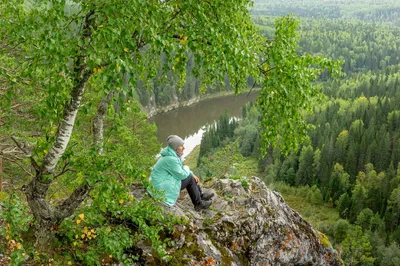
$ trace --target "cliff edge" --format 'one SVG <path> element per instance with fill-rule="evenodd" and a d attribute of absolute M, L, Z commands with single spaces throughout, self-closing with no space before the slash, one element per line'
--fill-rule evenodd
<path fill-rule="evenodd" d="M 165 207 L 165 211 L 176 216 L 184 216 L 190 224 L 176 226 L 172 238 L 176 245 L 168 251 L 172 258 L 168 265 L 199 265 L 203 266 L 224 265 L 344 265 L 337 253 L 332 247 L 325 235 L 317 231 L 298 214 L 289 207 L 279 193 L 271 190 L 258 177 L 251 177 L 244 182 L 239 180 L 225 179 L 215 180 L 207 183 L 203 186 L 216 194 L 210 209 L 199 212 L 194 211 L 193 206 L 187 193 L 183 192 L 177 204 L 172 207 Z M 146 265 L 161 265 L 152 255 L 149 248 L 144 244 L 139 247 L 143 250 L 143 256 L 146 260 Z"/>

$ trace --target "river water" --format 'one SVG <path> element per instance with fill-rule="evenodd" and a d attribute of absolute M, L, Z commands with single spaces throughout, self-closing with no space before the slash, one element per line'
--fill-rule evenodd
<path fill-rule="evenodd" d="M 231 95 L 208 99 L 199 102 L 186 107 L 181 107 L 168 112 L 162 113 L 154 116 L 149 119 L 150 122 L 154 122 L 158 128 L 157 136 L 159 141 L 166 147 L 166 140 L 169 135 L 177 135 L 184 139 L 185 143 L 185 149 L 183 157 L 187 156 L 196 146 L 200 144 L 202 136 L 207 125 L 212 124 L 227 110 L 229 116 L 234 117 L 241 117 L 241 107 L 252 100 L 254 102 L 258 95 L 258 91 L 253 91 L 249 94 L 246 92 L 239 95 Z"/>

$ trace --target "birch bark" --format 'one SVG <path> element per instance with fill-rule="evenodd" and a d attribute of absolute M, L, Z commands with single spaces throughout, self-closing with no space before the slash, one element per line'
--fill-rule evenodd
<path fill-rule="evenodd" d="M 64 153 L 69 142 L 71 136 L 75 121 L 81 102 L 82 97 L 84 93 L 86 83 L 92 72 L 86 71 L 80 75 L 82 75 L 80 82 L 73 90 L 71 94 L 72 98 L 70 102 L 65 106 L 64 111 L 62 122 L 60 127 L 59 132 L 54 143 L 52 147 L 48 153 L 43 160 L 43 163 L 41 169 L 43 175 L 54 173 L 53 172 L 59 160 Z"/>
<path fill-rule="evenodd" d="M 100 103 L 93 123 L 94 143 L 98 149 L 98 153 L 101 154 L 103 153 L 103 145 L 104 125 L 104 121 L 107 111 L 110 102 L 113 96 L 113 91 L 110 91 L 107 96 L 102 99 Z"/>
<path fill-rule="evenodd" d="M 64 106 L 62 121 L 60 125 L 58 133 L 52 146 L 48 153 L 43 159 L 40 168 L 33 165 L 37 170 L 36 175 L 29 184 L 23 187 L 27 198 L 28 203 L 37 222 L 35 235 L 36 239 L 35 247 L 41 251 L 51 251 L 55 240 L 54 234 L 51 229 L 61 223 L 63 219 L 73 214 L 73 211 L 79 206 L 89 193 L 91 188 L 88 184 L 84 184 L 75 189 L 71 195 L 63 202 L 56 207 L 52 206 L 46 200 L 46 194 L 54 178 L 52 175 L 57 164 L 64 153 L 70 140 L 78 111 L 81 105 L 81 101 L 85 91 L 85 87 L 92 73 L 87 67 L 86 62 L 85 47 L 80 47 L 74 66 L 74 72 L 75 86 L 71 89 L 70 99 Z M 81 39 L 90 39 L 92 34 L 94 11 L 90 11 L 85 17 L 82 25 L 83 31 Z"/>
<path fill-rule="evenodd" d="M 35 245 L 38 250 L 46 251 L 51 250 L 55 238 L 51 229 L 56 226 L 66 217 L 72 214 L 90 191 L 90 187 L 87 185 L 76 189 L 67 200 L 54 209 L 46 200 L 46 194 L 52 182 L 53 178 L 47 175 L 52 174 L 59 160 L 65 151 L 71 136 L 76 117 L 84 91 L 86 83 L 90 75 L 90 71 L 85 71 L 81 76 L 80 83 L 72 90 L 70 102 L 65 105 L 63 117 L 60 129 L 52 148 L 43 160 L 41 169 L 28 185 L 24 187 L 28 203 L 37 222 L 36 234 L 36 241 Z M 70 206 L 67 206 L 68 202 Z"/>

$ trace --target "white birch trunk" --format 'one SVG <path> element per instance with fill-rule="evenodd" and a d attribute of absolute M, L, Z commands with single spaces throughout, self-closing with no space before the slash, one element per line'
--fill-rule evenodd
<path fill-rule="evenodd" d="M 36 220 L 36 243 L 35 245 L 38 250 L 51 251 L 52 247 L 51 239 L 55 239 L 54 233 L 51 228 L 61 223 L 63 219 L 71 215 L 74 211 L 86 197 L 90 190 L 91 186 L 84 184 L 75 189 L 73 193 L 63 202 L 59 206 L 54 207 L 46 201 L 46 196 L 48 189 L 52 182 L 53 178 L 45 178 L 42 176 L 52 174 L 61 157 L 64 153 L 70 140 L 78 111 L 80 107 L 86 84 L 92 72 L 86 65 L 86 61 L 85 49 L 80 50 L 74 66 L 75 76 L 75 85 L 72 89 L 71 94 L 71 99 L 65 105 L 62 119 L 57 136 L 49 152 L 43 159 L 40 169 L 33 159 L 32 164 L 36 171 L 36 176 L 32 179 L 30 183 L 23 187 L 27 198 L 28 203 Z M 91 29 L 94 19 L 93 15 L 95 11 L 91 11 L 84 17 L 82 39 L 91 39 Z"/>
<path fill-rule="evenodd" d="M 65 151 L 70 139 L 79 107 L 80 107 L 82 96 L 83 96 L 86 83 L 91 73 L 87 71 L 83 73 L 79 84 L 73 89 L 72 94 L 72 98 L 70 102 L 66 104 L 64 108 L 64 112 L 62 122 L 57 135 L 54 143 L 50 150 L 43 160 L 43 163 L 41 169 L 43 175 L 51 174 L 54 170 L 59 160 Z"/>
<path fill-rule="evenodd" d="M 86 55 L 80 54 L 75 64 L 76 75 L 75 80 L 76 84 L 71 93 L 71 98 L 70 102 L 66 104 L 64 108 L 63 119 L 54 143 L 50 150 L 43 160 L 43 163 L 41 167 L 41 171 L 44 175 L 53 173 L 54 170 L 59 160 L 65 151 L 70 139 L 76 118 L 81 102 L 82 97 L 84 93 L 86 83 L 92 72 L 86 69 Z M 84 21 L 82 39 L 90 39 L 92 34 L 91 29 L 94 11 L 92 9 L 86 16 Z"/>
<path fill-rule="evenodd" d="M 104 121 L 107 111 L 109 104 L 113 96 L 113 91 L 110 91 L 107 96 L 103 97 L 103 98 L 99 104 L 99 106 L 93 123 L 94 145 L 97 147 L 99 155 L 103 153 L 103 145 L 104 125 Z"/>

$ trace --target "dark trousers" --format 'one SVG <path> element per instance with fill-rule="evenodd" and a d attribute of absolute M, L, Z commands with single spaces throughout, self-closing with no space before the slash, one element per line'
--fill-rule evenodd
<path fill-rule="evenodd" d="M 195 180 L 192 175 L 189 175 L 187 178 L 181 181 L 181 190 L 186 189 L 187 190 L 192 202 L 195 206 L 200 204 L 201 202 L 201 198 L 202 192 L 201 188 L 195 181 Z"/>

